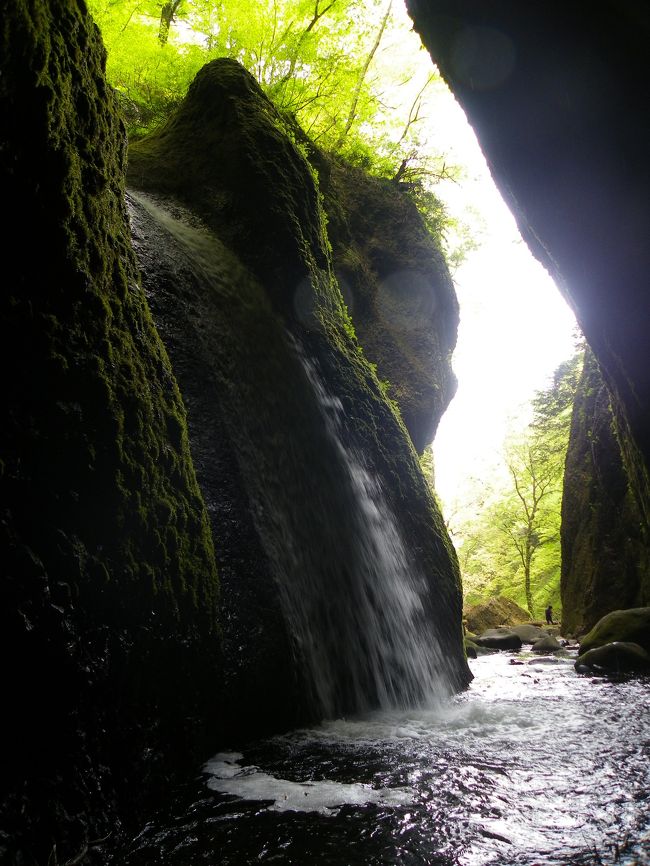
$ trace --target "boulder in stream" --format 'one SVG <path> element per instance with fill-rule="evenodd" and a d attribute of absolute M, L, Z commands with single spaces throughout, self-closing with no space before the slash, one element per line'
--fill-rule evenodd
<path fill-rule="evenodd" d="M 483 632 L 479 637 L 475 638 L 475 643 L 480 646 L 501 650 L 516 650 L 520 649 L 522 645 L 522 639 L 510 629 L 503 627 L 499 628 L 489 629 Z"/>
<path fill-rule="evenodd" d="M 510 630 L 516 634 L 521 639 L 522 643 L 533 644 L 549 635 L 549 631 L 532 624 L 525 623 L 517 625 L 511 626 Z"/>
<path fill-rule="evenodd" d="M 578 672 L 594 672 L 594 669 L 610 673 L 650 673 L 650 653 L 638 644 L 633 642 L 616 641 L 591 649 L 579 656 L 575 663 L 575 667 Z"/>
<path fill-rule="evenodd" d="M 464 620 L 466 624 L 467 630 L 479 634 L 485 630 L 502 626 L 510 626 L 526 622 L 529 618 L 529 613 L 510 599 L 502 596 L 498 596 L 468 607 L 464 612 Z"/>
<path fill-rule="evenodd" d="M 622 610 L 615 610 L 601 618 L 591 630 L 580 640 L 580 655 L 585 654 L 589 650 L 615 642 L 636 643 L 650 653 L 650 607 L 641 607 Z"/>
<path fill-rule="evenodd" d="M 556 652 L 562 648 L 562 646 L 558 640 L 552 635 L 545 635 L 533 643 L 532 650 L 535 653 L 543 654 Z"/>

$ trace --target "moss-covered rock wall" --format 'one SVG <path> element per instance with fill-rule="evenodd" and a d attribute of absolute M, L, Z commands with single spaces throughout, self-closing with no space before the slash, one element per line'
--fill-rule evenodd
<path fill-rule="evenodd" d="M 608 611 L 647 605 L 650 594 L 649 568 L 650 560 L 643 524 L 622 460 L 610 404 L 610 397 L 593 354 L 588 350 L 574 406 L 565 469 L 561 526 L 562 560 L 561 588 L 563 612 L 562 625 L 564 633 L 584 634 Z"/>
<path fill-rule="evenodd" d="M 205 735 L 217 719 L 220 641 L 217 628 L 218 582 L 207 516 L 190 457 L 185 412 L 166 352 L 154 328 L 138 279 L 124 203 L 125 136 L 112 94 L 105 84 L 103 46 L 83 4 L 74 0 L 19 0 L 3 7 L 0 59 L 0 168 L 4 213 L 0 347 L 3 380 L 0 426 L 0 622 L 5 742 L 0 788 L 0 861 L 27 863 L 67 862 L 90 841 L 118 832 L 125 815 L 135 819 L 153 791 L 179 766 L 204 754 Z"/>
<path fill-rule="evenodd" d="M 258 704 L 254 724 L 276 725 L 316 710 L 310 689 L 327 665 L 309 671 L 304 663 L 320 640 L 337 680 L 327 709 L 341 713 L 359 708 L 352 684 L 346 687 L 347 667 L 344 610 L 354 605 L 352 576 L 364 551 L 346 465 L 323 415 L 323 407 L 293 341 L 316 366 L 327 390 L 341 408 L 340 437 L 344 446 L 363 456 L 364 467 L 376 477 L 412 553 L 412 564 L 427 580 L 431 639 L 445 647 L 447 669 L 456 688 L 468 682 L 469 673 L 462 649 L 460 585 L 456 557 L 408 435 L 356 339 L 333 274 L 316 176 L 301 149 L 251 76 L 235 61 L 223 59 L 206 64 L 191 86 L 185 102 L 162 130 L 130 146 L 128 178 L 136 214 L 134 236 L 143 270 L 143 280 L 186 398 L 199 479 L 209 506 L 248 526 L 257 554 L 254 574 L 242 562 L 240 540 L 220 533 L 221 518 L 213 524 L 227 610 L 241 609 L 259 650 L 242 658 L 231 683 L 238 694 L 252 691 L 236 684 L 266 680 L 269 700 Z M 230 464 L 239 494 L 231 501 L 219 497 L 210 463 Z M 286 618 L 309 602 L 310 631 L 291 635 L 287 646 Z M 183 249 L 201 261 L 207 284 L 182 274 Z M 147 213 L 170 230 L 165 254 Z M 236 634 L 227 654 L 232 661 Z M 211 439 L 214 455 L 202 442 Z M 161 204 L 168 217 L 155 213 Z"/>
<path fill-rule="evenodd" d="M 335 273 L 360 341 L 369 360 L 376 364 L 379 378 L 389 383 L 389 394 L 397 403 L 416 450 L 421 453 L 434 439 L 438 424 L 456 389 L 456 380 L 451 365 L 451 357 L 456 344 L 459 315 L 458 304 L 452 280 L 439 241 L 428 230 L 406 187 L 391 180 L 369 176 L 359 169 L 334 158 L 313 154 L 311 158 L 317 167 L 328 220 L 327 225 Z"/>
<path fill-rule="evenodd" d="M 164 231 L 134 191 L 128 220 L 124 182 L 126 141 L 112 92 L 105 86 L 103 46 L 82 2 L 74 0 L 20 0 L 4 10 L 0 78 L 0 109 L 3 119 L 0 166 L 7 215 L 0 341 L 4 381 L 0 435 L 0 542 L 3 567 L 0 612 L 4 685 L 13 710 L 6 714 L 11 748 L 1 779 L 0 856 L 4 863 L 36 864 L 107 858 L 101 838 L 117 839 L 177 777 L 228 736 L 262 733 L 314 716 L 313 674 L 304 664 L 312 627 L 289 634 L 286 611 L 299 605 L 316 576 L 322 589 L 308 615 L 334 657 L 335 709 L 354 706 L 356 684 L 345 684 L 349 661 L 335 637 L 341 613 L 350 608 L 349 577 L 362 561 L 350 471 L 340 454 L 355 454 L 360 474 L 373 478 L 400 526 L 412 568 L 426 582 L 423 616 L 430 629 L 425 638 L 443 647 L 438 662 L 456 689 L 470 680 L 462 643 L 460 582 L 456 557 L 406 430 L 358 342 L 334 277 L 315 172 L 251 77 L 230 60 L 209 64 L 197 78 L 185 103 L 165 129 L 131 149 L 130 186 L 160 196 L 166 208 L 210 237 L 210 252 L 202 261 L 209 279 L 184 274 L 183 244 Z M 310 359 L 335 403 L 316 388 L 300 352 Z M 333 437 L 327 408 L 336 405 L 338 428 Z M 224 573 L 224 594 L 220 602 L 216 561 Z M 223 664 L 220 615 L 226 640 Z"/>

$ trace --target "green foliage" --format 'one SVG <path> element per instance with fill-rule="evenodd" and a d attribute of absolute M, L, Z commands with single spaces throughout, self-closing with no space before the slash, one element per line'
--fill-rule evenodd
<path fill-rule="evenodd" d="M 100 28 L 108 53 L 107 76 L 120 97 L 131 141 L 161 125 L 186 94 L 189 85 L 202 65 L 217 57 L 232 57 L 250 71 L 282 114 L 322 150 L 334 152 L 371 174 L 394 179 L 417 203 L 433 236 L 443 241 L 453 268 L 474 244 L 450 217 L 431 189 L 439 180 L 457 177 L 460 169 L 450 165 L 426 141 L 426 121 L 433 113 L 435 86 L 440 83 L 401 3 L 390 0 L 174 0 L 163 5 L 162 0 L 89 0 L 89 7 Z"/>
<path fill-rule="evenodd" d="M 568 441 L 572 409 L 584 353 L 580 347 L 574 356 L 558 367 L 548 388 L 536 393 L 532 401 L 533 419 L 522 433 L 510 437 L 504 448 L 504 474 L 491 485 L 479 482 L 453 522 L 467 603 L 473 604 L 495 595 L 505 595 L 529 610 L 531 617 L 538 616 L 547 603 L 552 603 L 557 615 L 561 605 L 559 585 L 560 577 L 560 516 L 565 457 Z"/>

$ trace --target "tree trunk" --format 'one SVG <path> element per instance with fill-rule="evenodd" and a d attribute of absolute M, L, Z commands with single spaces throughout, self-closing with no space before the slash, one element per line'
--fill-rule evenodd
<path fill-rule="evenodd" d="M 183 0 L 168 0 L 163 6 L 161 10 L 158 39 L 161 46 L 166 45 L 168 40 L 170 28 L 176 13 Z"/>
<path fill-rule="evenodd" d="M 524 566 L 525 580 L 525 589 L 527 608 L 532 620 L 534 617 L 534 611 L 531 587 L 531 572 L 532 552 L 529 547 L 527 551 L 526 561 Z"/>
<path fill-rule="evenodd" d="M 345 127 L 338 139 L 335 150 L 340 148 L 349 132 L 356 118 L 357 114 L 358 104 L 362 87 L 371 63 L 379 47 L 388 22 L 392 6 L 392 0 L 389 0 L 387 8 L 379 29 L 376 38 L 370 51 L 358 76 L 351 106 L 346 123 Z"/>

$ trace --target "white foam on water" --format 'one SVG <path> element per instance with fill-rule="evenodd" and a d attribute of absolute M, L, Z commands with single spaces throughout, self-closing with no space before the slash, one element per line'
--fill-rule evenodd
<path fill-rule="evenodd" d="M 276 777 L 263 772 L 254 766 L 241 766 L 238 762 L 243 756 L 238 753 L 219 753 L 204 765 L 203 771 L 211 776 L 206 785 L 212 790 L 236 796 L 247 801 L 270 801 L 266 808 L 273 811 L 317 812 L 324 815 L 336 815 L 342 806 L 362 806 L 370 804 L 394 806 L 410 804 L 414 798 L 412 790 L 405 788 L 376 788 L 360 783 L 341 783 L 327 779 L 305 782 L 296 782 Z"/>

